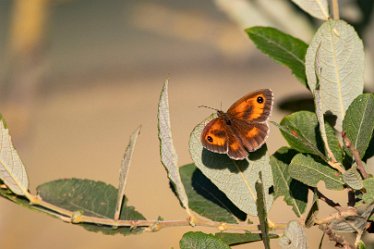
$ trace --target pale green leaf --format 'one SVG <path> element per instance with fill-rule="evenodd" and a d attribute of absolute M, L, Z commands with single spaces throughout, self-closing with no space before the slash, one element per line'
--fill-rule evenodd
<path fill-rule="evenodd" d="M 221 240 L 213 235 L 204 233 L 202 232 L 188 232 L 183 235 L 183 236 L 179 244 L 181 249 L 230 249 L 230 247 L 225 243 Z"/>
<path fill-rule="evenodd" d="M 366 191 L 365 192 L 363 195 L 363 201 L 366 203 L 370 203 L 374 201 L 374 178 L 372 177 L 365 179 L 363 182 L 364 187 Z"/>
<path fill-rule="evenodd" d="M 120 170 L 119 183 L 117 200 L 115 214 L 114 218 L 117 220 L 119 219 L 121 209 L 124 197 L 125 197 L 125 191 L 128 175 L 129 170 L 132 157 L 134 151 L 137 138 L 140 132 L 140 127 L 138 127 L 132 134 L 130 138 L 130 140 L 125 152 L 124 157 L 122 160 Z"/>
<path fill-rule="evenodd" d="M 191 134 L 189 144 L 189 148 L 191 156 L 195 164 L 202 172 L 208 178 L 240 209 L 247 214 L 255 216 L 257 212 L 256 202 L 257 196 L 255 184 L 259 178 L 259 172 L 262 172 L 263 182 L 266 198 L 266 210 L 269 211 L 273 200 L 273 195 L 268 192 L 273 185 L 273 178 L 266 146 L 265 145 L 260 149 L 255 152 L 250 154 L 248 160 L 232 160 L 227 155 L 214 153 L 204 149 L 200 141 L 201 133 L 204 127 L 204 123 L 208 122 L 209 118 L 195 127 Z"/>
<path fill-rule="evenodd" d="M 186 208 L 189 213 L 188 200 L 187 195 L 181 180 L 177 163 L 178 160 L 176 151 L 174 146 L 173 141 L 171 130 L 170 117 L 169 111 L 168 90 L 168 81 L 166 81 L 163 87 L 160 97 L 158 109 L 158 130 L 159 134 L 161 159 L 162 163 L 168 172 L 168 176 L 170 180 L 175 187 L 180 202 L 184 208 Z"/>
<path fill-rule="evenodd" d="M 257 208 L 258 217 L 260 225 L 260 230 L 262 235 L 262 239 L 264 246 L 265 249 L 270 249 L 269 229 L 268 220 L 268 215 L 266 209 L 266 205 L 265 198 L 266 198 L 263 185 L 262 182 L 262 176 L 260 171 L 259 175 L 259 179 L 256 183 L 255 186 L 257 194 L 257 198 L 256 202 Z"/>
<path fill-rule="evenodd" d="M 340 173 L 326 165 L 316 162 L 312 157 L 306 156 L 302 154 L 297 154 L 292 160 L 289 167 L 289 173 L 291 177 L 309 186 L 316 187 L 319 181 L 324 181 L 326 188 L 334 190 L 339 190 L 343 189 L 344 182 Z"/>
<path fill-rule="evenodd" d="M 329 19 L 329 15 L 328 4 L 327 0 L 291 0 L 306 12 L 312 16 L 319 19 L 325 20 Z"/>
<path fill-rule="evenodd" d="M 306 73 L 309 87 L 314 95 L 316 90 L 320 90 L 320 102 L 316 104 L 316 108 L 320 108 L 319 113 L 331 113 L 337 117 L 335 127 L 338 131 L 342 131 L 342 122 L 344 118 L 346 110 L 355 98 L 362 93 L 364 84 L 363 80 L 364 60 L 363 44 L 352 26 L 340 20 L 328 20 L 319 29 L 315 35 L 308 49 L 306 57 Z"/>
<path fill-rule="evenodd" d="M 363 158 L 368 147 L 373 133 L 374 127 L 374 94 L 362 94 L 355 99 L 349 107 L 346 113 L 343 123 L 343 129 L 347 137 L 351 140 L 352 144 L 358 151 L 362 159 Z"/>
<path fill-rule="evenodd" d="M 9 129 L 5 128 L 3 120 L 0 120 L 0 178 L 11 191 L 18 195 L 27 196 L 29 195 L 28 190 L 28 177 L 24 166 L 17 152 L 14 148 L 9 133 Z"/>
<path fill-rule="evenodd" d="M 302 226 L 296 221 L 290 221 L 286 229 L 284 234 L 279 240 L 279 244 L 282 249 L 307 249 L 307 239 L 304 231 Z"/>
<path fill-rule="evenodd" d="M 318 200 L 319 200 L 317 191 L 315 189 L 314 191 L 313 198 L 311 207 L 309 211 L 305 220 L 305 226 L 306 228 L 310 228 L 310 227 L 314 226 L 319 210 L 319 205 Z"/>
<path fill-rule="evenodd" d="M 272 168 L 274 180 L 274 186 L 275 198 L 282 196 L 284 196 L 284 200 L 286 201 L 287 205 L 291 206 L 295 214 L 299 217 L 304 213 L 306 207 L 308 194 L 308 187 L 302 183 L 296 180 L 291 178 L 288 172 L 288 166 L 291 161 L 293 157 L 297 152 L 293 150 L 288 148 L 282 147 L 275 153 L 270 158 L 270 163 Z"/>
<path fill-rule="evenodd" d="M 357 165 L 355 163 L 349 170 L 345 171 L 343 175 L 342 176 L 345 183 L 353 189 L 358 190 L 362 189 L 363 187 L 363 181 L 361 176 L 357 169 Z"/>

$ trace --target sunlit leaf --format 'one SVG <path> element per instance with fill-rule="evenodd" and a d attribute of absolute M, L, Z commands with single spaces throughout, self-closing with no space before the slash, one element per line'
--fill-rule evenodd
<path fill-rule="evenodd" d="M 292 0 L 292 1 L 305 11 L 314 17 L 319 19 L 326 20 L 330 17 L 329 16 L 328 4 L 327 0 Z"/>
<path fill-rule="evenodd" d="M 0 178 L 11 191 L 18 195 L 28 195 L 28 177 L 24 166 L 17 152 L 14 148 L 9 134 L 9 130 L 5 127 L 4 122 L 0 117 Z"/>
<path fill-rule="evenodd" d="M 262 235 L 262 239 L 264 246 L 265 249 L 270 249 L 269 228 L 266 207 L 264 188 L 262 183 L 262 179 L 261 172 L 260 173 L 260 177 L 255 186 L 256 187 L 257 197 L 256 206 L 257 204 L 257 210 L 260 226 L 260 230 Z"/>
<path fill-rule="evenodd" d="M 174 147 L 171 130 L 170 117 L 169 111 L 168 90 L 168 81 L 166 81 L 162 90 L 160 97 L 158 109 L 158 127 L 160 144 L 161 150 L 160 149 L 161 156 L 161 160 L 168 173 L 168 176 L 170 180 L 175 187 L 179 200 L 183 207 L 189 211 L 187 194 L 186 193 L 179 174 L 179 170 L 177 162 L 178 161 L 177 154 Z"/>
<path fill-rule="evenodd" d="M 279 240 L 279 244 L 282 249 L 307 249 L 307 239 L 304 231 L 302 226 L 296 221 L 290 221 L 286 229 L 284 234 Z"/>
<path fill-rule="evenodd" d="M 363 185 L 366 191 L 365 192 L 363 195 L 363 201 L 366 203 L 370 203 L 374 201 L 374 179 L 373 177 L 369 177 L 371 178 L 368 178 L 363 181 Z"/>
<path fill-rule="evenodd" d="M 353 189 L 358 190 L 362 189 L 363 187 L 363 181 L 361 176 L 357 169 L 357 167 L 355 163 L 349 170 L 345 171 L 343 175 L 342 176 L 345 183 Z"/>
<path fill-rule="evenodd" d="M 137 139 L 138 136 L 140 132 L 140 127 L 138 127 L 133 133 L 130 138 L 130 140 L 125 152 L 124 157 L 121 163 L 119 181 L 118 193 L 116 206 L 115 213 L 115 220 L 119 219 L 121 209 L 124 197 L 125 197 L 125 189 L 129 170 L 132 157 Z"/>
<path fill-rule="evenodd" d="M 342 122 L 344 118 L 346 110 L 355 98 L 362 93 L 364 83 L 363 79 L 364 61 L 364 55 L 362 42 L 353 28 L 353 27 L 341 20 L 330 20 L 323 23 L 315 35 L 307 51 L 305 64 L 308 86 L 314 94 L 316 90 L 320 92 L 319 103 L 316 103 L 316 108 L 320 108 L 319 113 L 331 113 L 336 116 L 336 122 L 334 127 L 340 132 L 342 129 Z"/>

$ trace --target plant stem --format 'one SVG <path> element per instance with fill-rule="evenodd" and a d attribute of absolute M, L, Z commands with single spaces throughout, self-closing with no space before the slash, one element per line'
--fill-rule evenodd
<path fill-rule="evenodd" d="M 340 19 L 339 10 L 339 4 L 338 0 L 332 0 L 333 14 L 333 18 L 334 20 L 338 20 Z"/>
<path fill-rule="evenodd" d="M 339 203 L 335 202 L 326 196 L 316 188 L 315 189 L 315 190 L 317 194 L 319 199 L 320 199 L 330 206 L 339 211 L 339 207 L 341 207 L 341 205 Z"/>
<path fill-rule="evenodd" d="M 361 174 L 364 179 L 368 178 L 369 175 L 368 174 L 366 171 L 362 161 L 360 155 L 358 151 L 351 142 L 344 132 L 342 133 L 342 137 L 345 143 L 345 146 L 350 150 L 355 161 L 357 165 L 357 169 L 359 170 Z"/>

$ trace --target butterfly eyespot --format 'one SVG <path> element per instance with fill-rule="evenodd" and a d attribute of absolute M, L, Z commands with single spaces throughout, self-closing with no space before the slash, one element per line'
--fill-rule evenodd
<path fill-rule="evenodd" d="M 259 103 L 263 103 L 264 101 L 263 97 L 259 96 L 258 98 L 257 96 L 257 102 Z"/>
<path fill-rule="evenodd" d="M 211 136 L 207 136 L 207 138 L 208 142 L 212 143 L 213 142 L 213 138 Z"/>

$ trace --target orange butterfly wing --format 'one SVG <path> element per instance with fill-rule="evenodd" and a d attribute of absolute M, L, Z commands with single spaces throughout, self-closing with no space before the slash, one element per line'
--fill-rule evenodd
<path fill-rule="evenodd" d="M 262 89 L 244 96 L 238 100 L 228 109 L 227 113 L 230 117 L 235 119 L 244 120 L 251 123 L 256 122 L 265 122 L 269 117 L 271 112 L 273 100 L 273 95 L 271 89 Z"/>
<path fill-rule="evenodd" d="M 203 130 L 202 134 L 201 135 L 201 141 L 203 146 L 210 151 L 218 153 L 223 154 L 227 153 L 228 149 L 228 148 L 227 126 L 222 118 L 215 118 L 208 123 Z"/>

